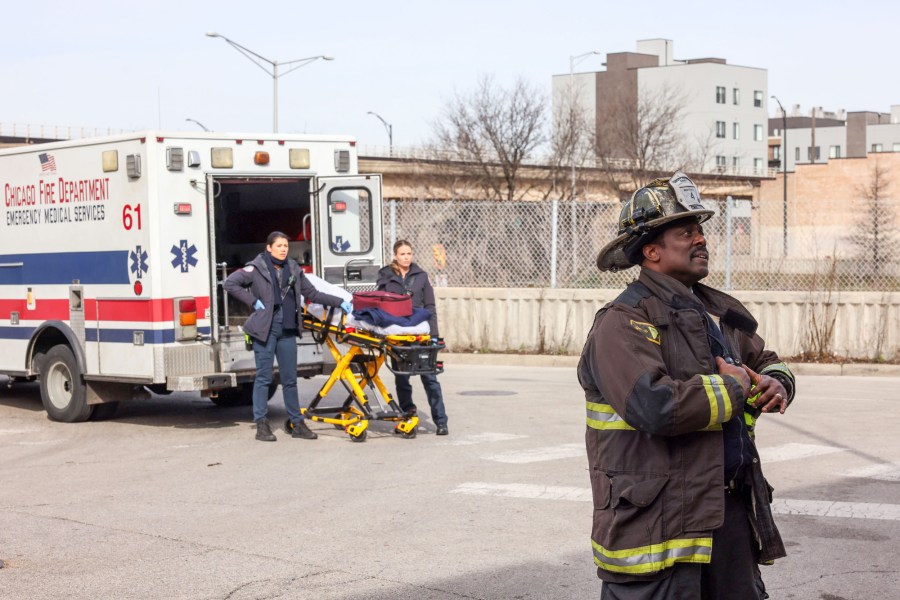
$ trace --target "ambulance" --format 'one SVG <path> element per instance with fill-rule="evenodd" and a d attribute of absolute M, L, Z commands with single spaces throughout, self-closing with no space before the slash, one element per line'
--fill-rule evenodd
<path fill-rule="evenodd" d="M 39 379 L 42 402 L 51 419 L 68 422 L 111 417 L 120 401 L 155 393 L 198 392 L 221 405 L 250 404 L 255 362 L 240 329 L 250 310 L 223 292 L 222 280 L 264 251 L 267 234 L 279 230 L 290 236 L 290 254 L 307 272 L 350 292 L 373 288 L 384 258 L 380 175 L 359 175 L 355 139 L 345 136 L 264 134 L 174 133 L 148 131 L 107 137 L 21 146 L 0 150 L 0 371 L 10 383 Z M 308 335 L 298 339 L 298 375 L 309 377 L 326 371 L 323 349 Z"/>

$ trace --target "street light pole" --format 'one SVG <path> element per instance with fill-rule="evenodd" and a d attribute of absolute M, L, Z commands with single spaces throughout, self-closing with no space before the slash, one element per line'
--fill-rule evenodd
<path fill-rule="evenodd" d="M 207 37 L 221 38 L 257 65 L 273 79 L 273 132 L 278 132 L 278 78 L 283 76 L 303 66 L 320 59 L 328 61 L 334 60 L 333 56 L 320 55 L 280 62 L 266 58 L 222 35 L 215 32 L 206 32 Z M 287 70 L 279 73 L 279 66 L 290 66 Z M 261 64 L 266 63 L 271 67 L 271 71 Z"/>
<path fill-rule="evenodd" d="M 389 156 L 392 157 L 393 155 L 393 151 L 392 124 L 389 123 L 383 118 L 378 114 L 372 111 L 368 111 L 367 114 L 372 115 L 379 119 L 384 126 L 388 134 L 389 140 Z"/>
<path fill-rule="evenodd" d="M 192 122 L 196 124 L 200 127 L 206 132 L 210 131 L 208 128 L 198 121 L 194 119 L 190 118 L 186 118 L 185 121 L 188 122 Z"/>
<path fill-rule="evenodd" d="M 788 158 L 787 151 L 787 135 L 786 112 L 780 100 L 774 95 L 770 97 L 776 100 L 782 113 L 782 159 L 783 181 L 783 256 L 786 257 L 788 249 L 788 236 L 787 232 L 788 224 L 787 191 L 787 162 Z"/>
<path fill-rule="evenodd" d="M 572 274 L 574 280 L 577 277 L 578 267 L 578 243 L 577 228 L 576 179 L 575 148 L 572 148 L 571 163 L 571 231 L 572 238 L 571 242 L 572 256 Z M 571 116 L 575 115 L 575 108 L 576 96 L 574 82 L 574 67 L 580 62 L 591 56 L 601 54 L 597 51 L 591 51 L 582 54 L 569 57 L 570 70 L 569 71 L 569 88 Z M 569 126 L 576 127 L 573 121 Z"/>
<path fill-rule="evenodd" d="M 574 112 L 576 94 L 574 86 L 574 67 L 580 62 L 592 55 L 600 55 L 599 51 L 592 51 L 574 56 L 570 55 L 569 61 L 570 65 L 569 76 L 569 87 L 570 101 L 572 104 L 571 108 Z M 571 191 L 573 202 L 576 196 L 576 167 L 573 155 L 571 169 Z"/>

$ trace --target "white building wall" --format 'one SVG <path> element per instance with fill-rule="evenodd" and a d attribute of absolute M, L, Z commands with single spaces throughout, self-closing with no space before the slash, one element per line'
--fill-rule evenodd
<path fill-rule="evenodd" d="M 638 69 L 638 94 L 644 97 L 651 97 L 660 89 L 679 89 L 685 101 L 682 126 L 684 137 L 695 156 L 706 155 L 701 169 L 706 172 L 721 170 L 727 173 L 750 175 L 765 175 L 767 167 L 767 131 L 768 109 L 767 70 L 762 69 L 707 62 Z M 725 87 L 725 104 L 716 103 L 716 86 Z M 716 137 L 716 121 L 725 122 L 725 138 Z M 754 107 L 754 92 L 761 92 L 762 106 Z M 725 169 L 717 168 L 716 156 L 725 156 Z M 734 138 L 734 123 L 739 124 L 739 138 Z M 734 89 L 740 90 L 738 104 L 734 103 Z M 755 126 L 759 126 L 759 139 L 754 139 Z M 734 157 L 739 160 L 739 168 L 734 168 Z M 763 170 L 754 172 L 754 164 Z"/>
<path fill-rule="evenodd" d="M 828 162 L 830 155 L 830 146 L 840 146 L 840 158 L 847 158 L 847 135 L 845 126 L 839 127 L 817 127 L 815 131 L 815 145 L 819 147 L 819 158 L 814 162 L 823 164 Z M 810 164 L 808 150 L 812 145 L 812 128 L 807 128 L 789 129 L 787 133 L 787 145 L 788 149 L 787 166 L 789 172 L 794 170 L 796 164 Z M 799 149 L 799 160 L 797 158 Z"/>
<path fill-rule="evenodd" d="M 881 144 L 882 152 L 900 151 L 900 123 L 891 123 L 889 124 L 868 125 L 866 134 L 867 136 L 867 143 L 866 148 L 867 152 L 873 152 L 873 144 Z M 894 144 L 898 144 L 897 150 L 894 149 Z"/>
<path fill-rule="evenodd" d="M 556 117 L 558 108 L 565 105 L 566 94 L 574 94 L 579 107 L 588 118 L 594 119 L 596 115 L 596 75 L 593 71 L 588 73 L 574 73 L 570 78 L 569 74 L 556 75 L 552 76 L 552 102 L 554 117 Z"/>

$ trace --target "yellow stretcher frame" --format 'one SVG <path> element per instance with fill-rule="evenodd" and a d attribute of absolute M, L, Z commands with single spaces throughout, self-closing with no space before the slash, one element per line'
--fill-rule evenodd
<path fill-rule="evenodd" d="M 329 310 L 324 319 L 320 319 L 304 308 L 302 327 L 311 331 L 315 341 L 327 347 L 336 363 L 329 377 L 308 407 L 300 409 L 303 416 L 315 422 L 328 423 L 347 432 L 353 442 L 365 442 L 370 419 L 397 422 L 393 431 L 408 439 L 415 438 L 420 418 L 403 412 L 380 378 L 379 372 L 389 356 L 393 363 L 387 366 L 394 373 L 408 374 L 443 373 L 443 364 L 437 360 L 437 353 L 445 347 L 442 341 L 433 342 L 430 335 L 379 335 L 368 331 L 345 327 L 343 315 L 339 324 L 332 323 L 333 310 Z M 350 393 L 341 407 L 319 407 L 320 403 L 339 381 Z M 367 384 L 381 398 L 387 410 L 374 412 L 364 389 Z M 339 344 L 350 346 L 343 354 Z M 285 422 L 286 429 L 290 430 L 293 424 Z"/>

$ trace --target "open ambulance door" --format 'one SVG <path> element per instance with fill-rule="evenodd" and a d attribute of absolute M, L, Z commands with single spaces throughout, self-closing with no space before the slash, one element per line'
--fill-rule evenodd
<path fill-rule="evenodd" d="M 314 263 L 318 274 L 330 283 L 342 286 L 350 292 L 374 289 L 378 273 L 384 262 L 383 220 L 380 175 L 358 175 L 350 176 L 318 177 L 316 189 L 316 238 Z"/>

